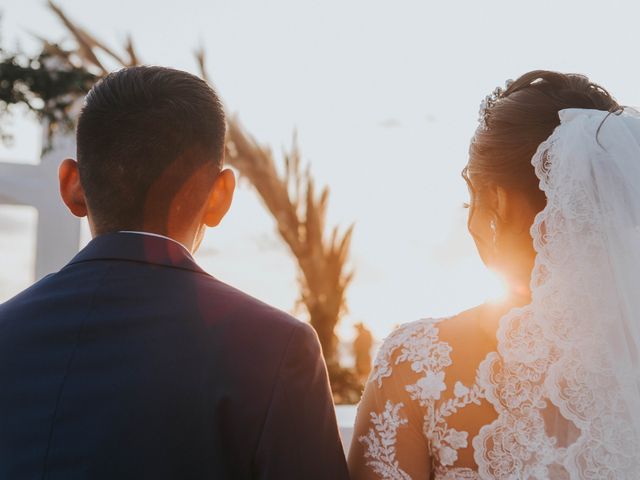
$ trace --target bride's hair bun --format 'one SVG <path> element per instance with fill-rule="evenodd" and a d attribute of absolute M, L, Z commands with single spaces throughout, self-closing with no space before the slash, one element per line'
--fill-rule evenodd
<path fill-rule="evenodd" d="M 484 112 L 484 123 L 476 132 L 470 145 L 469 162 L 464 174 L 475 190 L 485 184 L 492 184 L 523 191 L 529 195 L 533 203 L 542 209 L 545 202 L 544 194 L 538 189 L 538 180 L 530 161 L 540 144 L 549 137 L 560 122 L 558 111 L 569 108 L 596 109 L 606 111 L 616 111 L 621 107 L 605 89 L 589 80 L 586 76 L 575 74 L 565 74 L 551 71 L 537 70 L 523 75 L 511 83 Z"/>

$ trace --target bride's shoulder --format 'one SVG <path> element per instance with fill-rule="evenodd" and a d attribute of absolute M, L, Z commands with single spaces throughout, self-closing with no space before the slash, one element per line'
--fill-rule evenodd
<path fill-rule="evenodd" d="M 438 325 L 448 319 L 444 318 L 433 318 L 429 317 L 410 322 L 404 323 L 394 328 L 392 332 L 386 337 L 381 348 L 392 349 L 404 343 L 410 343 L 419 339 L 437 334 Z"/>
<path fill-rule="evenodd" d="M 447 364 L 449 347 L 438 340 L 438 329 L 440 324 L 448 319 L 441 318 L 425 318 L 415 321 L 402 324 L 396 328 L 383 342 L 375 359 L 370 379 L 381 386 L 383 379 L 392 375 L 394 369 L 407 370 L 408 374 L 412 372 L 418 373 L 426 366 L 433 363 L 434 359 L 439 359 L 439 363 Z"/>
<path fill-rule="evenodd" d="M 386 337 L 380 349 L 383 355 L 391 354 L 400 347 L 409 347 L 415 344 L 425 345 L 425 341 L 436 342 L 443 336 L 449 337 L 454 335 L 458 338 L 475 335 L 484 318 L 492 316 L 494 308 L 488 304 L 482 304 L 464 311 L 452 316 L 444 317 L 429 317 L 399 325 Z"/>
<path fill-rule="evenodd" d="M 384 378 L 390 376 L 394 368 L 405 366 L 416 373 L 423 371 L 440 371 L 451 364 L 451 354 L 455 347 L 470 346 L 477 342 L 483 337 L 490 335 L 483 329 L 486 324 L 484 319 L 493 315 L 493 308 L 489 305 L 483 304 L 449 317 L 437 318 L 426 318 L 400 325 L 384 340 L 378 352 L 373 368 L 371 379 L 376 381 L 380 384 Z"/>

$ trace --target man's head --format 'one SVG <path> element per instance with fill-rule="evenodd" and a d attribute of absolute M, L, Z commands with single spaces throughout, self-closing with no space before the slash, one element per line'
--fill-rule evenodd
<path fill-rule="evenodd" d="M 221 103 L 215 92 L 204 81 L 189 73 L 162 67 L 131 67 L 112 73 L 96 84 L 87 95 L 77 126 L 77 161 L 65 160 L 60 169 L 60 183 L 63 199 L 72 212 L 79 216 L 88 215 L 94 235 L 123 230 L 139 230 L 164 234 L 185 242 L 191 247 L 201 239 L 204 225 L 216 226 L 230 207 L 235 182 L 231 171 L 222 169 L 225 134 L 225 117 Z"/>

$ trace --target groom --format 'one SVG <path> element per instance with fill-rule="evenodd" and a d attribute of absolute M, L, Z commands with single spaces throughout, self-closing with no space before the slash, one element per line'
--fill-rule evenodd
<path fill-rule="evenodd" d="M 160 67 L 133 67 L 108 75 L 89 92 L 77 126 L 77 161 L 66 159 L 59 170 L 61 196 L 74 216 L 87 216 L 94 238 L 68 265 L 0 306 L 0 479 L 30 480 L 123 479 L 347 479 L 347 475 L 325 367 L 314 330 L 299 321 L 215 279 L 200 268 L 193 259 L 206 227 L 217 227 L 229 209 L 235 185 L 234 173 L 222 168 L 225 131 L 224 111 L 216 94 L 204 81 L 187 73 Z"/>

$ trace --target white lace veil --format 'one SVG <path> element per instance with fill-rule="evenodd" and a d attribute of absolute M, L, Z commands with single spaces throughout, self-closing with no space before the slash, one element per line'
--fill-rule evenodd
<path fill-rule="evenodd" d="M 598 110 L 568 109 L 559 112 L 561 123 L 547 140 L 541 144 L 532 161 L 548 204 L 536 218 L 531 230 L 537 255 L 532 280 L 532 303 L 526 307 L 514 310 L 502 318 L 498 332 L 498 351 L 487 358 L 480 367 L 479 379 L 498 415 L 495 421 L 483 427 L 473 442 L 476 460 L 481 478 L 518 479 L 640 479 L 640 115 L 632 110 L 611 114 Z"/>

